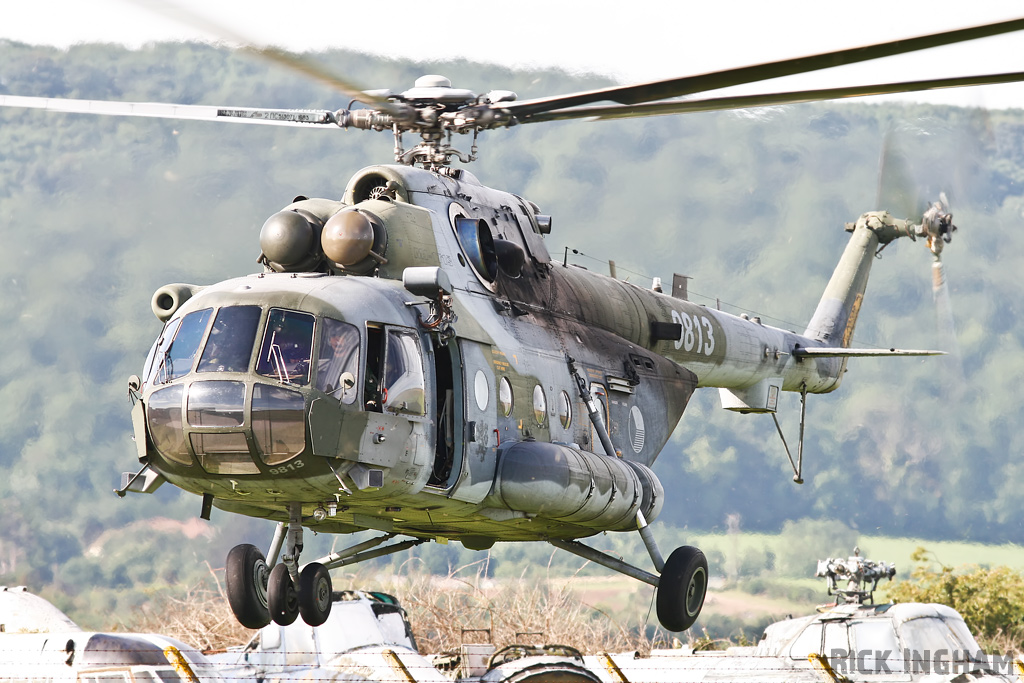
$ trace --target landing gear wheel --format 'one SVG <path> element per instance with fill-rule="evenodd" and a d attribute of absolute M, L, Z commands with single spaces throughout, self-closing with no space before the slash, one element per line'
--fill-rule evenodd
<path fill-rule="evenodd" d="M 269 570 L 262 552 L 251 544 L 242 544 L 235 547 L 229 552 L 226 563 L 226 586 L 229 604 L 233 613 L 240 624 L 247 628 L 254 629 L 262 628 L 270 623 L 267 594 L 267 587 Z"/>
<path fill-rule="evenodd" d="M 274 622 L 280 625 L 286 626 L 293 623 L 299 615 L 299 598 L 293 581 L 287 567 L 283 564 L 277 564 L 270 573 L 268 588 L 268 603 L 269 613 Z"/>
<path fill-rule="evenodd" d="M 320 563 L 311 563 L 301 571 L 299 579 L 299 610 L 304 621 L 311 626 L 318 626 L 324 623 L 330 614 L 332 603 L 332 584 L 328 570 Z"/>
<path fill-rule="evenodd" d="M 657 616 L 663 627 L 669 631 L 685 631 L 693 625 L 701 611 L 706 594 L 708 582 L 708 565 L 703 552 L 693 546 L 684 546 L 674 550 L 665 563 L 660 579 L 657 594 Z"/>

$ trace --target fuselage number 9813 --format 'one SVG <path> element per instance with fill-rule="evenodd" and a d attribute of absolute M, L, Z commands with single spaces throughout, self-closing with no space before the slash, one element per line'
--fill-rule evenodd
<path fill-rule="evenodd" d="M 714 330 L 710 319 L 706 316 L 695 314 L 691 315 L 673 310 L 671 314 L 674 322 L 682 325 L 682 337 L 674 342 L 677 350 L 681 349 L 687 352 L 692 352 L 709 356 L 713 353 L 715 346 Z"/>

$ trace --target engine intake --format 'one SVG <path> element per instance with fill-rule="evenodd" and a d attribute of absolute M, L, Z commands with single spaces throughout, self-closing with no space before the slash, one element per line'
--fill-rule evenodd
<path fill-rule="evenodd" d="M 151 300 L 151 308 L 155 316 L 162 322 L 166 322 L 189 299 L 204 288 L 200 286 L 181 283 L 164 285 L 155 292 Z"/>

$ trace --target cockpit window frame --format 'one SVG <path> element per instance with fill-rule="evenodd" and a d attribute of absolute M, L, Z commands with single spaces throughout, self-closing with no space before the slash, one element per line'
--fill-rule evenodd
<path fill-rule="evenodd" d="M 383 364 L 383 384 L 384 390 L 383 407 L 384 413 L 421 417 L 426 415 L 427 371 L 424 361 L 423 343 L 417 330 L 402 326 L 386 325 Z M 396 378 L 391 375 L 393 356 L 392 352 L 398 341 L 404 339 L 410 340 L 415 352 L 410 355 L 416 360 L 416 367 L 412 368 L 407 365 Z M 414 370 L 418 370 L 418 386 L 404 387 L 402 393 L 397 393 L 396 386 L 409 378 L 416 380 Z M 403 359 L 410 356 L 406 346 L 399 346 Z M 414 401 L 410 404 L 409 398 L 415 398 L 418 402 Z"/>
<path fill-rule="evenodd" d="M 259 351 L 255 360 L 254 374 L 288 386 L 309 387 L 312 383 L 315 348 L 321 318 L 310 312 L 275 306 L 270 306 L 266 311 L 262 319 L 262 335 L 259 341 Z M 311 326 L 307 335 L 303 331 L 302 341 L 307 343 L 305 358 L 296 362 L 293 368 L 285 367 L 289 362 L 280 346 L 275 343 L 275 336 L 268 337 L 275 312 L 282 313 L 282 325 L 300 316 L 310 318 Z M 306 374 L 293 376 L 290 370 L 299 369 L 304 361 Z M 273 345 L 267 349 L 268 340 Z M 279 350 L 274 355 L 274 348 Z"/>
<path fill-rule="evenodd" d="M 347 405 L 355 404 L 360 393 L 363 364 L 365 339 L 359 327 L 349 322 L 325 315 L 317 317 L 317 331 L 315 335 L 314 357 L 316 361 L 311 384 L 316 390 L 321 391 Z M 348 358 L 339 363 L 333 351 L 329 357 L 324 357 L 329 345 L 328 337 L 334 329 L 341 331 L 343 337 L 350 333 L 355 334 L 355 346 L 348 349 Z M 335 386 L 329 380 L 334 374 L 339 386 Z M 352 385 L 346 385 L 345 380 L 351 379 Z"/>
<path fill-rule="evenodd" d="M 248 373 L 253 366 L 257 346 L 261 346 L 263 332 L 265 328 L 268 311 L 267 307 L 256 304 L 231 304 L 217 307 L 202 344 L 202 350 L 195 364 L 194 369 L 195 374 L 225 372 Z M 227 311 L 232 311 L 231 316 L 240 309 L 256 309 L 257 314 L 252 322 L 249 351 L 245 364 L 241 366 L 217 364 L 215 359 L 208 354 L 216 354 L 217 350 L 212 345 L 216 342 L 215 337 L 218 333 L 218 325 L 223 322 L 222 316 Z M 232 334 L 238 334 L 237 326 L 240 319 L 230 321 Z M 247 328 L 244 332 L 250 332 Z"/>

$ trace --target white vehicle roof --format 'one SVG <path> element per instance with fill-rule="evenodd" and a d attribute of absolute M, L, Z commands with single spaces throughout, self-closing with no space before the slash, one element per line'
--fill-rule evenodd
<path fill-rule="evenodd" d="M 82 629 L 60 610 L 44 599 L 27 591 L 25 586 L 12 587 L 0 586 L 0 632 L 9 633 L 40 633 L 81 631 Z"/>

